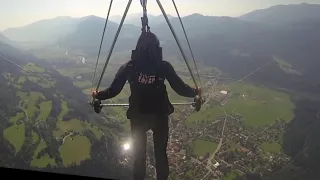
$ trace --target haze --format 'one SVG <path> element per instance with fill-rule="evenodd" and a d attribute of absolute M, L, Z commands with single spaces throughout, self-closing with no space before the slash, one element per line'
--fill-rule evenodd
<path fill-rule="evenodd" d="M 3 30 L 7 28 L 22 26 L 39 20 L 53 18 L 59 16 L 65 16 L 80 17 L 88 15 L 94 15 L 104 17 L 106 16 L 108 6 L 110 1 L 102 0 L 25 0 L 0 0 L 0 30 Z M 266 8 L 273 5 L 284 4 L 294 4 L 303 3 L 320 4 L 320 0 L 240 0 L 182 0 L 175 0 L 182 16 L 194 13 L 200 13 L 205 15 L 224 16 L 238 16 L 257 9 Z M 127 0 L 115 0 L 113 4 L 112 15 L 121 15 L 125 8 Z M 148 0 L 148 10 L 150 14 L 158 15 L 161 14 L 155 0 Z M 176 15 L 171 0 L 161 0 L 161 1 L 168 14 Z M 139 0 L 133 0 L 129 13 L 140 13 L 142 11 Z"/>

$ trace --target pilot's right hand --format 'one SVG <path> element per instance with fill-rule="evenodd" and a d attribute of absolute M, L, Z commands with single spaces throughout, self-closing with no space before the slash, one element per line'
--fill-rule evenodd
<path fill-rule="evenodd" d="M 202 89 L 199 87 L 198 86 L 195 90 L 197 94 L 197 95 L 201 97 L 202 93 Z"/>
<path fill-rule="evenodd" d="M 96 97 L 99 92 L 96 90 L 95 89 L 92 93 L 92 97 L 95 98 L 96 98 Z"/>
<path fill-rule="evenodd" d="M 202 89 L 199 87 L 198 87 L 194 90 L 196 90 L 197 95 L 194 99 L 195 103 L 196 101 L 200 101 L 200 102 L 202 105 L 205 101 L 202 95 Z"/>

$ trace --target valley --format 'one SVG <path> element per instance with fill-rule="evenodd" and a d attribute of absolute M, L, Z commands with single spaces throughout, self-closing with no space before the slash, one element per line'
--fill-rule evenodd
<path fill-rule="evenodd" d="M 198 68 L 200 72 L 203 94 L 206 100 L 199 112 L 188 106 L 176 106 L 175 111 L 170 117 L 168 152 L 170 168 L 170 178 L 175 180 L 208 179 L 238 180 L 251 179 L 285 179 L 307 177 L 312 180 L 318 177 L 316 168 L 319 164 L 316 160 L 319 156 L 317 139 L 319 123 L 319 86 L 318 75 L 319 55 L 316 49 L 320 43 L 317 33 L 320 29 L 319 22 L 320 14 L 312 13 L 313 25 L 304 20 L 310 18 L 307 14 L 295 21 L 289 18 L 295 8 L 302 12 L 309 8 L 309 4 L 283 6 L 283 11 L 290 14 L 281 19 L 281 23 L 273 23 L 267 18 L 260 20 L 256 14 L 268 11 L 278 11 L 272 7 L 236 18 L 205 16 L 198 13 L 183 17 L 193 47 Z M 122 147 L 130 136 L 130 122 L 126 117 L 127 107 L 105 107 L 98 116 L 87 102 L 91 99 L 92 83 L 101 31 L 105 19 L 94 16 L 87 16 L 80 18 L 62 17 L 41 21 L 29 26 L 4 31 L 4 38 L 0 38 L 0 98 L 2 103 L 0 107 L 0 149 L 1 166 L 100 177 L 130 179 L 132 155 Z M 130 52 L 134 47 L 140 31 L 133 16 L 123 28 L 103 78 L 100 90 L 109 86 L 121 65 L 130 59 Z M 195 85 L 168 29 L 157 17 L 152 17 L 155 21 L 152 28 L 161 41 L 165 60 L 169 61 L 183 80 L 191 86 Z M 94 83 L 100 77 L 112 38 L 118 23 L 110 21 L 110 25 L 97 68 L 97 72 Z M 148 150 L 147 171 L 148 179 L 155 179 L 155 162 L 153 155 L 152 131 L 148 131 Z M 127 83 L 119 95 L 105 103 L 128 103 L 130 88 Z M 194 99 L 181 97 L 165 82 L 171 102 L 190 102 Z M 178 19 L 170 16 L 179 37 L 183 37 L 178 25 Z M 53 28 L 66 27 L 63 31 L 56 34 Z M 47 34 L 37 30 L 42 26 L 46 26 Z M 188 53 L 188 59 L 192 66 L 193 74 L 196 70 Z M 204 26 L 201 30 L 193 27 Z M 312 7 L 320 9 L 319 4 Z M 23 41 L 30 41 L 29 45 Z M 185 49 L 186 43 L 182 40 Z M 40 32 L 39 36 L 33 35 Z"/>

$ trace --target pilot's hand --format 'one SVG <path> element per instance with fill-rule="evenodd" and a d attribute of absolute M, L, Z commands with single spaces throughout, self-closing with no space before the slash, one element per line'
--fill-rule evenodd
<path fill-rule="evenodd" d="M 202 89 L 199 87 L 197 87 L 196 90 L 197 95 L 194 99 L 195 103 L 197 101 L 199 101 L 202 105 L 205 101 L 202 95 Z"/>
<path fill-rule="evenodd" d="M 198 95 L 201 97 L 202 93 L 202 89 L 199 87 L 198 87 L 195 89 L 197 94 Z"/>
<path fill-rule="evenodd" d="M 92 97 L 95 98 L 96 98 L 96 97 L 99 92 L 95 90 L 92 92 Z"/>

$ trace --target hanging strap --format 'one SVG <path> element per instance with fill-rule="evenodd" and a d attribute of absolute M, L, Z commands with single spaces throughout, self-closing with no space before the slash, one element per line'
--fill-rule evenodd
<path fill-rule="evenodd" d="M 140 3 L 143 9 L 143 17 L 141 17 L 142 27 L 141 31 L 143 32 L 141 33 L 145 33 L 150 31 L 150 28 L 148 24 L 147 9 L 147 0 L 140 0 Z"/>

